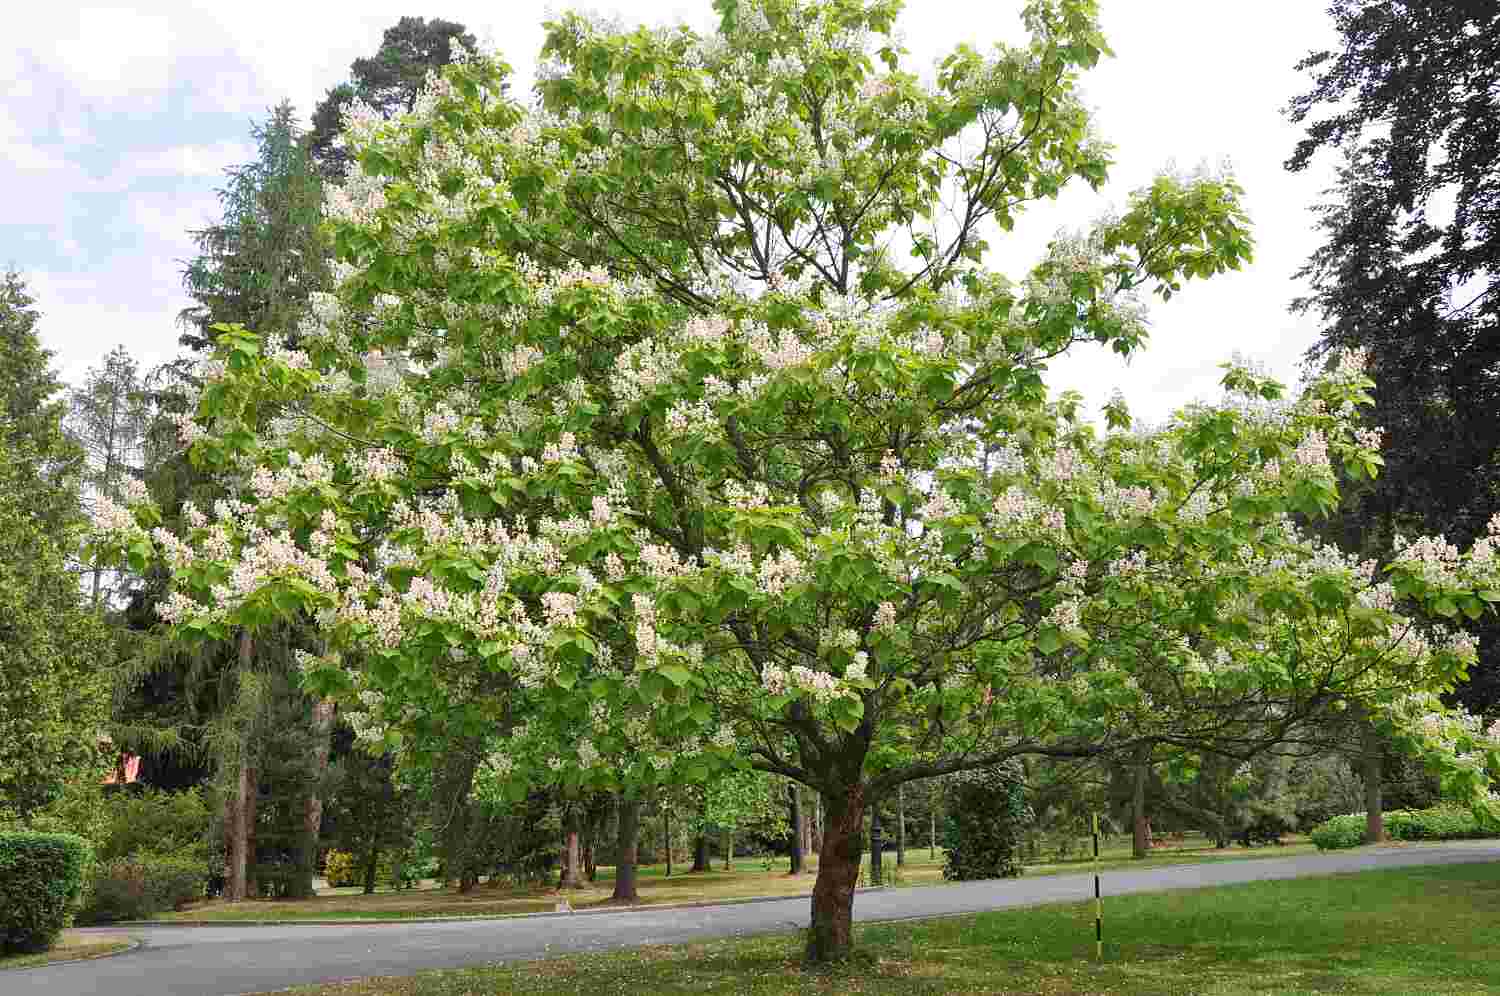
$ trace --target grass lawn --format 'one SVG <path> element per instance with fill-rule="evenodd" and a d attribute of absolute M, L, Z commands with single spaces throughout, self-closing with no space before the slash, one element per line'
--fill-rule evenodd
<path fill-rule="evenodd" d="M 505 886 L 481 885 L 465 896 L 446 888 L 382 891 L 366 897 L 356 888 L 326 890 L 313 900 L 254 900 L 233 904 L 216 901 L 203 902 L 180 912 L 161 914 L 161 920 L 360 919 L 395 919 L 457 915 L 496 915 L 553 911 L 558 897 L 552 890 L 518 890 Z M 674 864 L 674 875 L 666 878 L 664 865 L 641 866 L 639 888 L 642 904 L 697 903 L 759 896 L 802 895 L 811 891 L 816 865 L 815 854 L 809 858 L 809 872 L 795 877 L 786 874 L 786 858 L 778 857 L 768 864 L 760 859 L 736 859 L 733 871 L 724 871 L 720 860 L 709 873 L 688 874 L 684 864 Z M 1131 861 L 1128 838 L 1112 840 L 1100 853 L 1103 868 L 1141 867 L 1193 862 L 1291 856 L 1315 850 L 1309 843 L 1294 842 L 1282 847 L 1230 848 L 1218 850 L 1200 837 L 1191 837 L 1177 846 L 1156 849 L 1143 861 Z M 942 884 L 942 851 L 908 849 L 907 864 L 897 872 L 892 851 L 885 856 L 886 883 L 900 887 Z M 571 905 L 579 910 L 608 902 L 613 886 L 614 868 L 601 865 L 597 881 L 567 895 Z M 1090 859 L 1080 858 L 1026 866 L 1027 876 L 1089 870 Z M 868 858 L 864 882 L 868 884 Z"/>
<path fill-rule="evenodd" d="M 33 967 L 54 962 L 96 957 L 114 953 L 128 948 L 132 942 L 126 934 L 84 934 L 70 930 L 64 932 L 54 947 L 47 952 L 0 957 L 0 970 Z"/>
<path fill-rule="evenodd" d="M 867 926 L 857 929 L 858 959 L 848 968 L 806 972 L 795 957 L 800 938 L 788 934 L 671 948 L 661 947 L 293 989 L 287 996 L 607 996 L 681 996 L 706 993 L 766 995 L 861 993 L 872 996 L 923 994 L 1099 994 L 1130 996 L 1329 993 L 1434 996 L 1500 993 L 1500 863 L 1405 869 L 1107 899 L 1105 962 L 1093 962 L 1092 904 L 1043 907 L 924 922 Z"/>

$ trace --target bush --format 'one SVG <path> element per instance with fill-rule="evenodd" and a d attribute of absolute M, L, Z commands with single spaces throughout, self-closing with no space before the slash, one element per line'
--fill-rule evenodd
<path fill-rule="evenodd" d="M 1340 849 L 1356 847 L 1363 843 L 1366 820 L 1365 813 L 1352 813 L 1332 817 L 1317 825 L 1310 833 L 1310 838 L 1320 850 Z"/>
<path fill-rule="evenodd" d="M 92 860 L 91 848 L 83 838 L 73 834 L 18 832 L 0 832 L 0 954 L 43 951 L 51 946 L 60 932 L 69 925 L 84 887 L 85 877 Z"/>
<path fill-rule="evenodd" d="M 158 854 L 140 852 L 98 864 L 92 877 L 88 898 L 79 918 L 88 922 L 145 919 L 167 910 L 177 910 L 204 897 L 209 870 L 202 858 L 192 853 Z"/>
<path fill-rule="evenodd" d="M 357 863 L 354 855 L 348 852 L 334 849 L 328 852 L 325 862 L 325 877 L 330 887 L 346 887 L 360 884 Z"/>
<path fill-rule="evenodd" d="M 1424 810 L 1397 810 L 1383 814 L 1386 837 L 1395 840 L 1441 840 L 1476 839 L 1500 836 L 1500 827 L 1482 826 L 1471 811 L 1452 807 L 1438 807 Z M 1356 847 L 1363 843 L 1366 817 L 1363 812 L 1332 817 L 1313 829 L 1310 836 L 1317 847 L 1324 850 Z"/>
<path fill-rule="evenodd" d="M 952 880 L 971 880 L 1020 876 L 1022 869 L 1020 847 L 1025 830 L 1033 820 L 1033 814 L 1026 802 L 1023 774 L 1018 764 L 1000 766 L 952 776 L 946 790 L 945 862 L 943 876 Z"/>

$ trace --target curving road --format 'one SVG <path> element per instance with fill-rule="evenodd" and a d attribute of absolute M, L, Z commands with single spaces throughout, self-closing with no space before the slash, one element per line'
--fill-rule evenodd
<path fill-rule="evenodd" d="M 92 961 L 0 973 L 0 996 L 229 996 L 361 976 L 410 974 L 423 969 L 446 968 L 650 944 L 682 943 L 727 936 L 792 930 L 806 926 L 809 901 L 804 898 L 711 907 L 420 923 L 387 922 L 355 925 L 160 927 L 132 929 L 143 945 L 124 955 Z M 1482 841 L 1105 872 L 1106 896 L 1418 865 L 1500 861 L 1500 841 Z M 1083 900 L 1092 896 L 1092 875 L 1076 874 L 868 892 L 856 896 L 855 917 L 864 922 L 963 914 L 1008 907 Z"/>

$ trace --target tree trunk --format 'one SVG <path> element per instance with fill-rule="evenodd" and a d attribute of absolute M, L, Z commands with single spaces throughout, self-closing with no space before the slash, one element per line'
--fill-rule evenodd
<path fill-rule="evenodd" d="M 670 809 L 664 806 L 663 811 L 663 836 L 666 858 L 665 877 L 670 878 L 672 873 L 672 849 L 670 819 Z"/>
<path fill-rule="evenodd" d="M 582 859 L 585 876 L 588 882 L 593 883 L 597 878 L 597 865 L 595 861 L 593 837 L 591 833 L 584 838 L 582 850 Z"/>
<path fill-rule="evenodd" d="M 794 782 L 787 785 L 789 804 L 790 842 L 789 856 L 790 860 L 790 874 L 795 875 L 801 874 L 804 870 L 802 845 L 803 817 L 798 788 Z"/>
<path fill-rule="evenodd" d="M 807 855 L 814 853 L 815 849 L 813 844 L 814 830 L 814 817 L 807 809 L 805 795 L 800 800 L 800 806 L 802 817 L 802 847 L 805 861 Z M 799 796 L 803 796 L 803 790 L 799 785 L 797 789 Z"/>
<path fill-rule="evenodd" d="M 639 800 L 622 798 L 619 802 L 619 811 L 617 845 L 618 852 L 614 890 L 611 898 L 615 901 L 632 902 L 640 901 L 637 886 L 637 869 L 639 838 Z"/>
<path fill-rule="evenodd" d="M 824 844 L 824 818 L 821 793 L 814 793 L 814 835 L 813 850 L 821 854 Z"/>
<path fill-rule="evenodd" d="M 248 865 L 245 814 L 249 784 L 249 766 L 243 762 L 239 765 L 235 786 L 226 802 L 225 811 L 225 834 L 227 846 L 227 865 L 225 873 L 225 899 L 230 902 L 238 902 L 246 899 Z"/>
<path fill-rule="evenodd" d="M 733 829 L 725 829 L 725 845 L 724 868 L 725 872 L 732 872 L 733 868 L 734 842 L 734 834 Z"/>
<path fill-rule="evenodd" d="M 578 806 L 570 806 L 566 822 L 566 833 L 559 889 L 578 889 L 584 887 L 581 878 L 581 862 Z"/>
<path fill-rule="evenodd" d="M 379 844 L 372 842 L 366 860 L 364 872 L 363 893 L 368 896 L 375 893 L 380 849 Z"/>
<path fill-rule="evenodd" d="M 1133 858 L 1142 859 L 1149 854 L 1149 826 L 1145 809 L 1145 791 L 1150 768 L 1145 751 L 1139 752 L 1134 770 L 1134 780 L 1132 800 L 1133 840 Z"/>
<path fill-rule="evenodd" d="M 240 747 L 237 776 L 225 805 L 225 834 L 226 846 L 225 899 L 231 902 L 241 901 L 247 897 L 247 879 L 249 868 L 247 829 L 247 811 L 249 807 L 250 779 L 248 744 L 241 742 Z M 241 630 L 238 646 L 238 666 L 242 673 L 248 671 L 253 662 L 254 648 L 253 638 L 248 630 Z"/>
<path fill-rule="evenodd" d="M 1372 723 L 1365 722 L 1362 732 L 1362 775 L 1366 812 L 1365 844 L 1380 843 L 1384 838 L 1383 818 L 1382 767 L 1382 745 L 1378 732 Z"/>
<path fill-rule="evenodd" d="M 260 897 L 260 884 L 258 874 L 258 811 L 259 777 L 258 768 L 252 765 L 246 769 L 247 787 L 243 812 L 246 863 L 245 882 L 245 896 L 252 898 Z"/>
<path fill-rule="evenodd" d="M 323 810 L 322 783 L 327 771 L 331 742 L 331 731 L 335 705 L 331 699 L 322 699 L 314 704 L 312 720 L 315 747 L 309 774 L 310 783 L 308 794 L 304 802 L 304 822 L 298 848 L 298 875 L 289 892 L 292 898 L 310 898 L 314 895 L 313 880 L 316 870 L 319 839 Z"/>
<path fill-rule="evenodd" d="M 706 832 L 697 836 L 694 841 L 694 862 L 690 871 L 694 873 L 710 871 L 708 847 L 708 838 Z"/>
<path fill-rule="evenodd" d="M 811 919 L 806 957 L 809 962 L 818 963 L 846 960 L 852 952 L 852 905 L 862 857 L 864 805 L 864 785 L 854 784 L 824 797 L 824 831 L 818 871 L 811 899 Z"/>
<path fill-rule="evenodd" d="M 871 885 L 875 887 L 883 887 L 883 828 L 881 823 L 880 806 L 878 800 L 872 800 L 869 805 L 870 815 L 870 862 L 871 866 L 870 879 Z"/>
<path fill-rule="evenodd" d="M 904 806 L 904 785 L 898 785 L 897 793 L 896 864 L 898 868 L 905 866 L 905 856 L 906 840 Z"/>
<path fill-rule="evenodd" d="M 929 792 L 929 817 L 930 821 L 929 834 L 929 853 L 930 859 L 935 859 L 936 843 L 936 820 L 938 793 L 936 780 L 934 781 Z"/>

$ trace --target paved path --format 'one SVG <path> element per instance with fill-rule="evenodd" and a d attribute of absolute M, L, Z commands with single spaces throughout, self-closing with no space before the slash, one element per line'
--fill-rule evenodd
<path fill-rule="evenodd" d="M 130 931 L 145 942 L 135 952 L 96 961 L 0 972 L 0 996 L 219 996 L 276 990 L 299 984 L 362 976 L 408 974 L 424 969 L 456 967 L 650 944 L 684 943 L 734 935 L 794 930 L 805 926 L 809 912 L 806 898 L 703 908 L 419 924 L 386 922 L 359 925 L 156 927 Z M 1274 858 L 1236 860 L 1104 873 L 1106 895 L 1112 895 L 1407 866 L 1500 861 L 1500 842 L 1484 841 Z M 1082 900 L 1092 895 L 1091 875 L 1071 874 L 861 893 L 855 900 L 855 918 L 863 922 L 969 913 L 1007 907 Z"/>

